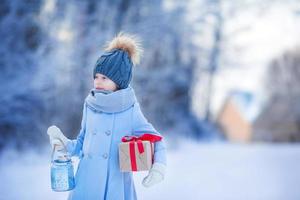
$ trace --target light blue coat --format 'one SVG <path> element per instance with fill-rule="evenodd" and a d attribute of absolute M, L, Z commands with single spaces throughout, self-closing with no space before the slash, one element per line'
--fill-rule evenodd
<path fill-rule="evenodd" d="M 137 199 L 132 175 L 132 172 L 121 172 L 119 168 L 118 145 L 121 141 L 121 138 L 126 135 L 140 135 L 144 133 L 154 133 L 160 135 L 147 120 L 141 111 L 140 106 L 136 99 L 133 88 L 129 87 L 109 94 L 105 94 L 94 89 L 91 91 L 84 104 L 83 113 L 80 132 L 76 140 L 71 140 L 67 145 L 68 152 L 73 156 L 78 156 L 80 160 L 75 178 L 76 186 L 74 190 L 70 192 L 69 199 L 76 200 L 133 200 Z M 166 152 L 164 140 L 155 143 L 155 147 L 154 162 L 159 162 L 166 165 Z"/>

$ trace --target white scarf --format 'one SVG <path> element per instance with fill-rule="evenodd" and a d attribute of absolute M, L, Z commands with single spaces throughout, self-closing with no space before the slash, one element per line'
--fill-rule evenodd
<path fill-rule="evenodd" d="M 97 112 L 103 112 L 112 113 L 121 112 L 128 109 L 129 108 L 137 101 L 136 98 L 135 93 L 132 87 L 128 86 L 127 88 L 115 91 L 101 90 L 100 90 L 93 88 L 90 92 L 88 96 L 86 97 L 85 101 L 88 107 Z"/>

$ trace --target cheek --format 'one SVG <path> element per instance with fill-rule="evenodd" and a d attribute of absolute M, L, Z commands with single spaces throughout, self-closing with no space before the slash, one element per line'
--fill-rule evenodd
<path fill-rule="evenodd" d="M 110 86 L 114 86 L 116 84 L 112 81 L 109 82 Z"/>

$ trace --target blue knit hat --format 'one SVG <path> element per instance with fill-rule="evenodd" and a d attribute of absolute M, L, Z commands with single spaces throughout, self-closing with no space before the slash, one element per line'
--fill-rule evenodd
<path fill-rule="evenodd" d="M 106 76 L 116 83 L 119 89 L 123 89 L 127 88 L 132 78 L 132 67 L 137 64 L 138 64 L 142 50 L 139 43 L 138 39 L 136 37 L 123 34 L 124 33 L 119 33 L 108 45 L 103 54 L 98 59 L 94 68 L 93 74 L 95 79 L 96 73 L 100 73 Z"/>

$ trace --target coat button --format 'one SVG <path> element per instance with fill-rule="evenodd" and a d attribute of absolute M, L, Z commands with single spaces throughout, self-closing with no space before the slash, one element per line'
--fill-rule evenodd
<path fill-rule="evenodd" d="M 92 135 L 96 135 L 97 133 L 95 130 L 92 134 Z"/>
<path fill-rule="evenodd" d="M 90 158 L 91 160 L 92 156 L 91 154 L 90 154 L 88 154 L 88 158 Z"/>
<path fill-rule="evenodd" d="M 108 129 L 105 133 L 107 134 L 105 135 L 110 135 L 111 133 L 110 129 L 109 131 Z"/>
<path fill-rule="evenodd" d="M 104 159 L 107 159 L 108 155 L 109 154 L 105 153 L 102 155 Z"/>

